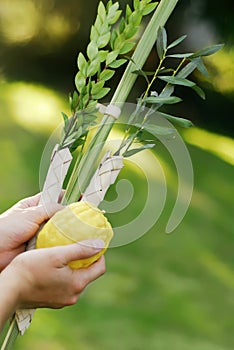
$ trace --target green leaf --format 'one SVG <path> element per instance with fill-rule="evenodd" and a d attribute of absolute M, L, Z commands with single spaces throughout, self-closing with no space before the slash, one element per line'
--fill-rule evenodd
<path fill-rule="evenodd" d="M 158 2 L 154 2 L 156 3 L 152 3 L 145 6 L 143 10 L 143 16 L 145 16 L 149 14 L 153 11 L 154 11 L 158 4 Z"/>
<path fill-rule="evenodd" d="M 104 5 L 102 1 L 99 2 L 98 10 L 98 14 L 100 17 L 103 23 L 104 21 L 105 23 L 106 17 L 106 10 Z"/>
<path fill-rule="evenodd" d="M 109 52 L 106 59 L 106 66 L 108 66 L 114 61 L 115 61 L 118 56 L 119 52 L 117 51 L 111 51 L 113 52 Z"/>
<path fill-rule="evenodd" d="M 196 60 L 197 66 L 198 71 L 203 75 L 206 77 L 210 76 L 209 75 L 209 74 L 201 57 L 196 58 L 193 60 Z"/>
<path fill-rule="evenodd" d="M 86 94 L 82 97 L 83 108 L 85 108 L 88 103 L 90 98 L 90 94 L 88 93 Z"/>
<path fill-rule="evenodd" d="M 118 34 L 116 30 L 112 30 L 110 41 L 110 43 L 112 50 L 113 50 L 115 46 L 115 42 L 118 36 Z"/>
<path fill-rule="evenodd" d="M 182 101 L 179 97 L 173 96 L 166 97 L 154 96 L 150 96 L 152 97 L 147 97 L 143 100 L 147 103 L 150 104 L 173 104 L 178 103 Z"/>
<path fill-rule="evenodd" d="M 168 50 L 178 45 L 183 41 L 184 41 L 187 36 L 188 35 L 184 35 L 180 37 L 171 43 L 167 48 Z"/>
<path fill-rule="evenodd" d="M 141 151 L 148 149 L 151 149 L 155 147 L 155 144 L 148 144 L 144 145 L 144 146 L 133 149 L 126 151 L 122 154 L 123 157 L 127 157 L 126 158 L 136 154 L 140 152 Z"/>
<path fill-rule="evenodd" d="M 100 76 L 100 80 L 105 81 L 110 80 L 113 76 L 115 73 L 115 71 L 109 69 L 105 69 L 105 70 L 101 72 Z"/>
<path fill-rule="evenodd" d="M 86 80 L 82 73 L 81 72 L 81 71 L 77 73 L 75 77 L 75 83 L 77 90 L 81 93 L 86 84 Z"/>
<path fill-rule="evenodd" d="M 80 70 L 84 77 L 85 75 L 86 77 L 87 72 L 87 68 L 88 64 L 82 52 L 80 52 L 78 56 L 78 60 L 77 61 L 79 70 Z"/>
<path fill-rule="evenodd" d="M 142 18 L 141 14 L 139 14 L 138 10 L 137 12 L 133 12 L 129 19 L 129 23 L 130 23 L 135 26 L 139 26 L 142 20 Z"/>
<path fill-rule="evenodd" d="M 95 26 L 93 25 L 92 24 L 90 35 L 90 41 L 98 42 L 97 41 L 99 37 L 99 34 Z"/>
<path fill-rule="evenodd" d="M 90 60 L 94 60 L 98 54 L 98 49 L 97 44 L 93 41 L 91 41 L 88 46 L 87 49 L 87 55 Z"/>
<path fill-rule="evenodd" d="M 202 49 L 198 51 L 191 56 L 191 58 L 194 58 L 202 56 L 207 56 L 211 55 L 215 53 L 221 49 L 222 49 L 224 45 L 222 44 L 216 44 L 218 45 L 213 45 Z"/>
<path fill-rule="evenodd" d="M 130 4 L 127 4 L 126 9 L 126 19 L 128 20 L 131 15 L 132 15 L 132 11 L 129 5 Z"/>
<path fill-rule="evenodd" d="M 106 61 L 107 56 L 109 52 L 108 50 L 100 50 L 98 54 L 98 57 L 101 64 L 103 62 Z"/>
<path fill-rule="evenodd" d="M 106 47 L 109 42 L 111 37 L 111 33 L 109 32 L 105 34 L 100 37 L 99 38 L 97 42 L 98 47 L 101 48 Z"/>
<path fill-rule="evenodd" d="M 76 107 L 77 109 L 79 97 L 77 92 L 75 91 L 74 90 L 72 101 L 71 109 L 74 111 L 75 111 Z"/>
<path fill-rule="evenodd" d="M 95 114 L 86 114 L 84 117 L 84 123 L 89 125 L 91 124 L 95 125 L 97 123 L 94 123 L 97 118 L 97 115 Z"/>
<path fill-rule="evenodd" d="M 93 113 L 97 111 L 97 101 L 91 100 L 90 100 L 87 106 L 84 111 L 86 113 Z"/>
<path fill-rule="evenodd" d="M 106 19 L 108 19 L 108 23 L 111 25 L 115 24 L 118 20 L 120 17 L 122 13 L 122 11 L 120 10 L 118 11 L 116 11 L 115 14 L 112 15 L 108 14 L 108 18 Z"/>
<path fill-rule="evenodd" d="M 167 55 L 167 57 L 174 58 L 189 58 L 193 56 L 193 53 L 183 53 L 179 54 L 175 54 Z"/>
<path fill-rule="evenodd" d="M 125 37 L 126 39 L 130 39 L 134 37 L 134 36 L 138 31 L 138 27 L 134 26 L 130 24 L 128 24 L 125 29 L 124 31 Z"/>
<path fill-rule="evenodd" d="M 95 21 L 94 26 L 95 26 L 98 33 L 100 33 L 102 29 L 103 23 L 100 16 L 98 15 Z"/>
<path fill-rule="evenodd" d="M 69 146 L 70 152 L 74 152 L 77 148 L 85 143 L 85 140 L 83 139 L 79 139 L 75 141 Z"/>
<path fill-rule="evenodd" d="M 100 62 L 98 57 L 97 59 L 96 59 L 92 61 L 91 62 L 88 67 L 87 72 L 87 76 L 89 77 L 93 76 L 99 71 L 100 67 Z"/>
<path fill-rule="evenodd" d="M 69 117 L 63 112 L 61 112 L 64 122 L 65 127 L 65 129 L 68 123 Z"/>
<path fill-rule="evenodd" d="M 189 120 L 182 118 L 173 116 L 168 114 L 162 113 L 160 111 L 160 116 L 161 116 L 166 119 L 173 123 L 174 124 L 175 124 L 181 127 L 189 128 L 193 126 L 193 123 Z"/>
<path fill-rule="evenodd" d="M 119 24 L 119 32 L 120 34 L 123 33 L 123 32 L 125 28 L 125 20 L 122 16 L 120 23 Z"/>
<path fill-rule="evenodd" d="M 190 62 L 182 69 L 178 72 L 177 77 L 185 78 L 189 76 L 197 67 L 197 62 L 195 59 Z"/>
<path fill-rule="evenodd" d="M 146 73 L 142 70 L 136 70 L 131 73 L 135 74 L 139 76 L 143 76 L 148 84 L 149 84 L 149 80 Z"/>
<path fill-rule="evenodd" d="M 79 112 L 78 111 L 75 115 L 77 123 L 76 121 L 76 130 L 77 130 L 82 126 L 83 122 L 83 114 Z"/>
<path fill-rule="evenodd" d="M 174 130 L 171 128 L 161 126 L 153 124 L 147 124 L 149 123 L 145 124 L 144 123 L 143 129 L 153 135 L 159 135 L 163 136 L 170 135 L 174 133 Z"/>
<path fill-rule="evenodd" d="M 138 0 L 134 0 L 133 3 L 134 10 L 135 10 L 139 9 L 140 5 L 140 1 Z"/>
<path fill-rule="evenodd" d="M 91 97 L 93 97 L 93 99 L 97 100 L 101 99 L 107 95 L 111 89 L 109 88 L 103 88 L 98 92 L 100 93 L 95 94 Z"/>
<path fill-rule="evenodd" d="M 102 36 L 110 32 L 110 30 L 109 26 L 107 22 L 106 22 L 104 23 L 103 23 L 99 32 L 100 36 Z"/>
<path fill-rule="evenodd" d="M 125 54 L 129 52 L 134 48 L 135 44 L 134 42 L 126 42 L 121 48 L 119 52 L 121 54 Z"/>
<path fill-rule="evenodd" d="M 99 93 L 99 92 L 103 87 L 105 83 L 104 81 L 100 81 L 95 84 L 94 82 L 91 89 L 91 94 L 94 95 Z"/>
<path fill-rule="evenodd" d="M 167 73 L 172 73 L 175 71 L 171 68 L 161 68 L 158 73 L 158 75 L 164 74 Z"/>
<path fill-rule="evenodd" d="M 123 11 L 118 11 L 119 7 L 119 3 L 117 2 L 113 4 L 109 7 L 107 5 L 107 20 L 109 24 L 113 24 L 116 23 L 120 16 L 122 12 Z"/>
<path fill-rule="evenodd" d="M 206 96 L 204 91 L 198 86 L 195 86 L 191 88 L 199 95 L 197 96 L 201 97 L 204 101 L 206 98 Z"/>
<path fill-rule="evenodd" d="M 162 60 L 165 54 L 167 46 L 167 35 L 166 31 L 164 27 L 159 27 L 158 32 L 157 40 L 156 44 L 158 56 L 159 56 L 160 60 Z"/>
<path fill-rule="evenodd" d="M 144 71 L 144 72 L 147 76 L 151 76 L 155 75 L 155 72 L 153 71 Z"/>
<path fill-rule="evenodd" d="M 109 0 L 106 6 L 107 11 L 109 12 L 111 7 L 113 6 L 113 1 L 111 0 Z"/>
<path fill-rule="evenodd" d="M 70 92 L 69 97 L 69 104 L 71 111 L 72 109 L 72 96 Z"/>
<path fill-rule="evenodd" d="M 168 83 L 175 85 L 180 85 L 190 87 L 197 85 L 195 83 L 187 79 L 178 77 L 176 76 L 159 76 L 158 78 Z"/>
<path fill-rule="evenodd" d="M 137 137 L 135 136 L 139 133 L 138 131 L 133 134 L 130 134 L 121 144 L 119 148 L 115 153 L 115 155 L 119 155 L 121 150 L 129 143 L 130 143 Z"/>
<path fill-rule="evenodd" d="M 127 62 L 127 59 L 120 59 L 116 60 L 109 65 L 109 67 L 114 69 L 118 68 Z"/>

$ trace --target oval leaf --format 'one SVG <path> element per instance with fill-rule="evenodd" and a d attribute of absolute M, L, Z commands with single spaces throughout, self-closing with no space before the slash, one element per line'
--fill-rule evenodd
<path fill-rule="evenodd" d="M 193 56 L 193 53 L 183 53 L 179 54 L 175 54 L 167 55 L 167 57 L 174 58 L 188 58 Z"/>
<path fill-rule="evenodd" d="M 106 59 L 106 65 L 108 66 L 114 61 L 115 61 L 119 53 L 118 51 L 111 51 L 113 52 L 109 52 Z"/>
<path fill-rule="evenodd" d="M 95 84 L 95 82 L 93 85 L 91 90 L 91 94 L 93 95 L 98 94 L 101 89 L 102 89 L 104 85 L 104 81 L 99 81 L 99 82 Z"/>
<path fill-rule="evenodd" d="M 196 59 L 197 67 L 198 71 L 206 77 L 210 76 L 209 75 L 209 74 L 201 57 L 197 58 Z"/>
<path fill-rule="evenodd" d="M 105 81 L 106 81 L 112 78 L 115 72 L 115 71 L 107 69 L 106 69 L 102 72 L 101 72 L 100 76 L 100 80 Z"/>
<path fill-rule="evenodd" d="M 159 76 L 159 80 L 160 79 L 168 83 L 175 85 L 180 85 L 190 87 L 192 87 L 196 85 L 195 83 L 187 79 L 178 77 L 176 76 Z"/>
<path fill-rule="evenodd" d="M 177 75 L 177 77 L 185 78 L 191 74 L 197 67 L 197 63 L 195 59 L 193 60 L 187 64 L 184 68 L 181 69 Z"/>
<path fill-rule="evenodd" d="M 75 83 L 77 90 L 81 93 L 86 84 L 86 80 L 81 72 L 78 72 L 75 77 Z"/>
<path fill-rule="evenodd" d="M 121 48 L 119 52 L 120 54 L 124 54 L 128 53 L 134 48 L 135 44 L 134 42 L 126 42 Z"/>
<path fill-rule="evenodd" d="M 87 70 L 87 76 L 89 77 L 93 76 L 99 71 L 100 67 L 100 63 L 99 59 L 95 59 L 97 60 L 92 61 L 88 67 Z"/>
<path fill-rule="evenodd" d="M 158 55 L 160 59 L 161 60 L 162 60 L 165 54 L 167 46 L 167 33 L 164 27 L 159 27 L 157 39 L 156 46 Z"/>
<path fill-rule="evenodd" d="M 145 124 L 143 127 L 144 130 L 150 133 L 155 136 L 159 135 L 163 136 L 170 135 L 174 133 L 174 129 L 166 127 L 159 126 L 154 124 Z"/>
<path fill-rule="evenodd" d="M 188 35 L 184 35 L 180 37 L 171 43 L 168 47 L 168 49 L 170 49 L 178 45 L 183 41 L 184 41 L 187 36 Z"/>
<path fill-rule="evenodd" d="M 174 104 L 182 101 L 181 98 L 174 96 L 165 97 L 155 96 L 151 96 L 153 97 L 149 97 L 145 98 L 145 102 L 151 104 Z"/>
<path fill-rule="evenodd" d="M 98 10 L 98 14 L 102 20 L 104 22 L 106 18 L 106 10 L 104 5 L 102 1 L 99 2 Z"/>
<path fill-rule="evenodd" d="M 216 44 L 218 45 L 213 45 L 205 48 L 198 51 L 192 55 L 192 58 L 194 58 L 202 56 L 208 56 L 213 54 L 220 50 L 224 45 L 222 44 Z"/>
<path fill-rule="evenodd" d="M 201 97 L 204 101 L 206 98 L 206 96 L 204 91 L 198 86 L 195 86 L 191 88 L 199 95 L 197 96 Z"/>
<path fill-rule="evenodd" d="M 148 144 L 144 145 L 144 146 L 133 149 L 126 151 L 121 155 L 124 157 L 129 157 L 140 152 L 141 151 L 148 149 L 151 149 L 155 147 L 155 144 Z"/>
<path fill-rule="evenodd" d="M 154 2 L 156 3 L 152 3 L 145 6 L 143 10 L 143 16 L 150 14 L 153 10 L 154 11 L 158 4 L 158 2 Z"/>
<path fill-rule="evenodd" d="M 162 113 L 160 113 L 160 117 L 161 116 L 168 120 L 174 124 L 179 125 L 177 126 L 188 128 L 193 126 L 193 123 L 189 120 L 182 118 L 173 116 L 168 114 Z"/>
<path fill-rule="evenodd" d="M 107 88 L 103 88 L 98 92 L 100 93 L 95 94 L 91 97 L 93 97 L 93 99 L 97 100 L 102 98 L 106 96 L 109 92 L 111 89 L 106 87 Z"/>
<path fill-rule="evenodd" d="M 77 62 L 79 70 L 81 71 L 84 76 L 86 75 L 87 67 L 88 64 L 82 52 L 80 52 L 78 56 Z"/>
<path fill-rule="evenodd" d="M 114 68 L 114 69 L 118 68 L 127 62 L 127 60 L 125 59 L 120 59 L 118 60 L 117 60 L 113 62 L 109 65 L 110 68 Z"/>
<path fill-rule="evenodd" d="M 90 60 L 91 60 L 95 59 L 98 54 L 98 49 L 97 44 L 93 41 L 91 41 L 88 46 L 87 49 L 87 55 Z"/>
<path fill-rule="evenodd" d="M 101 48 L 105 47 L 109 42 L 110 41 L 111 33 L 109 32 L 105 34 L 100 37 L 99 38 L 97 42 L 98 47 Z"/>

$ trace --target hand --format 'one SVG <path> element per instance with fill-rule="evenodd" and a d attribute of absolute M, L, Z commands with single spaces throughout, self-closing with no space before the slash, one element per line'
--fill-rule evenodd
<path fill-rule="evenodd" d="M 62 246 L 51 248 L 39 249 L 26 252 L 19 255 L 4 269 L 0 275 L 0 332 L 3 327 L 7 319 L 19 308 L 36 308 L 40 307 L 59 308 L 75 304 L 81 293 L 88 284 L 100 276 L 105 272 L 105 263 L 104 256 L 90 266 L 84 269 L 72 270 L 67 264 L 71 261 L 79 259 L 87 258 L 98 253 L 104 246 L 104 242 L 97 240 L 90 240 L 66 246 Z"/>
<path fill-rule="evenodd" d="M 57 211 L 63 208 L 60 204 L 49 204 L 45 207 L 39 204 L 40 194 L 24 199 L 19 202 L 7 211 L 0 215 L 0 272 L 19 254 L 25 251 L 26 243 L 35 235 L 39 228 L 40 224 L 47 220 Z"/>

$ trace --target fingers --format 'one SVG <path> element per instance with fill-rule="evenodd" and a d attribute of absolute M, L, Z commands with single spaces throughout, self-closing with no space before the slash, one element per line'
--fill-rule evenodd
<path fill-rule="evenodd" d="M 85 289 L 87 285 L 97 279 L 101 276 L 106 272 L 105 260 L 104 255 L 102 255 L 99 260 L 95 262 L 91 265 L 89 267 L 78 269 L 72 271 L 73 286 L 74 290 L 74 295 L 79 294 Z"/>
<path fill-rule="evenodd" d="M 104 248 L 105 244 L 102 240 L 98 239 L 92 239 L 88 240 L 82 241 L 81 242 L 66 246 L 55 247 L 60 250 L 59 255 L 60 255 L 62 264 L 65 265 L 72 261 L 81 259 L 88 258 L 98 253 Z"/>
<path fill-rule="evenodd" d="M 27 213 L 29 221 L 30 220 L 38 224 L 40 224 L 52 217 L 56 212 L 64 208 L 65 207 L 60 204 L 54 203 L 47 203 L 46 206 L 40 205 L 34 207 L 28 208 Z"/>
<path fill-rule="evenodd" d="M 19 201 L 19 202 L 15 204 L 15 207 L 21 208 L 23 209 L 35 206 L 38 206 L 41 198 L 41 193 L 38 193 L 34 195 L 23 199 Z M 65 194 L 65 190 L 62 190 L 59 197 L 58 203 L 60 203 L 63 198 L 64 194 Z"/>
<path fill-rule="evenodd" d="M 19 201 L 15 206 L 15 207 L 17 206 L 19 208 L 25 209 L 33 206 L 37 206 L 39 203 L 41 195 L 41 193 L 37 193 L 37 194 L 26 198 Z"/>
<path fill-rule="evenodd" d="M 80 268 L 80 272 L 82 270 L 84 274 L 83 279 L 84 286 L 85 286 L 92 281 L 93 281 L 98 278 L 106 272 L 105 258 L 104 255 L 102 255 L 99 260 L 94 263 L 88 267 L 81 269 Z M 76 271 L 78 271 L 77 269 Z"/>

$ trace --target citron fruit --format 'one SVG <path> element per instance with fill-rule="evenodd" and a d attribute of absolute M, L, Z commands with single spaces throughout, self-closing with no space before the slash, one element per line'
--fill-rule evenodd
<path fill-rule="evenodd" d="M 42 248 L 66 245 L 89 239 L 100 239 L 105 242 L 105 247 L 97 254 L 91 257 L 70 262 L 69 266 L 74 269 L 87 267 L 97 260 L 106 250 L 113 236 L 113 231 L 111 225 L 108 221 L 103 212 L 91 203 L 82 201 L 68 205 L 60 211 L 59 211 L 47 222 L 39 233 L 36 243 L 36 248 Z"/>

